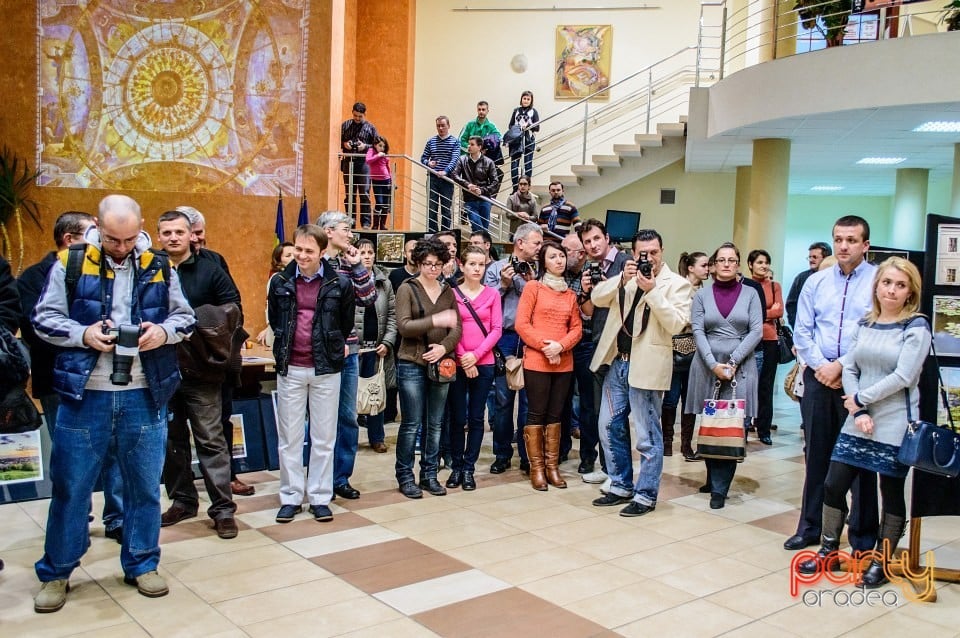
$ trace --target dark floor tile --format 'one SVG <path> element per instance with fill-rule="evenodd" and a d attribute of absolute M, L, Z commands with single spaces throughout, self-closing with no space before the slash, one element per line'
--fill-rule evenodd
<path fill-rule="evenodd" d="M 314 520 L 308 511 L 300 514 L 294 522 L 289 523 L 272 525 L 260 528 L 259 531 L 279 543 L 371 525 L 369 520 L 351 512 L 335 514 L 333 521 L 320 523 Z"/>
<path fill-rule="evenodd" d="M 439 552 L 433 552 L 417 556 L 405 558 L 388 564 L 369 567 L 365 569 L 340 574 L 340 578 L 367 593 L 371 594 L 468 570 L 470 566 L 458 560 Z"/>
<path fill-rule="evenodd" d="M 435 553 L 437 551 L 410 539 L 405 538 L 315 557 L 309 559 L 314 563 L 335 574 L 343 574 L 375 567 L 383 568 L 398 561 L 414 557 Z"/>
<path fill-rule="evenodd" d="M 797 524 L 799 517 L 799 510 L 795 509 L 790 511 L 750 521 L 749 524 L 784 535 L 784 540 L 796 532 Z"/>

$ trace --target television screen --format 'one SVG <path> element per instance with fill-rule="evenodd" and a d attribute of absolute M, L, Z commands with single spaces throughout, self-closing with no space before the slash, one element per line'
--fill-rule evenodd
<path fill-rule="evenodd" d="M 639 228 L 641 213 L 639 212 L 607 209 L 605 225 L 611 241 L 615 243 L 630 242 L 633 238 Z"/>

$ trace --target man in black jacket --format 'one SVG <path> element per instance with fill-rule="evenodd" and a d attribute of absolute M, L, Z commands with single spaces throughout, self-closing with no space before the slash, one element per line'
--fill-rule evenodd
<path fill-rule="evenodd" d="M 470 136 L 466 154 L 461 156 L 451 174 L 451 178 L 460 183 L 463 189 L 463 202 L 468 214 L 472 232 L 489 229 L 491 203 L 482 198 L 493 199 L 500 189 L 500 176 L 493 161 L 483 154 L 483 139 L 478 136 Z"/>
<path fill-rule="evenodd" d="M 167 451 L 164 468 L 164 482 L 172 504 L 161 517 L 161 526 L 169 526 L 197 515 L 199 500 L 192 473 L 189 439 L 192 430 L 200 468 L 211 504 L 207 511 L 220 538 L 229 539 L 237 536 L 238 530 L 234 517 L 236 506 L 232 499 L 230 483 L 231 451 L 228 447 L 221 418 L 221 387 L 225 374 L 225 368 L 195 369 L 188 370 L 181 365 L 183 379 L 170 404 L 173 417 L 168 427 Z M 191 224 L 187 215 L 179 211 L 169 211 L 160 216 L 158 224 L 158 241 L 178 274 L 184 295 L 194 309 L 204 305 L 221 306 L 234 303 L 239 307 L 240 298 L 236 288 L 224 271 L 211 260 L 197 258 L 191 249 Z M 178 346 L 178 356 L 184 356 L 188 343 Z M 203 339 L 198 328 L 191 339 Z"/>
<path fill-rule="evenodd" d="M 340 401 L 340 378 L 348 350 L 347 339 L 354 328 L 356 303 L 353 283 L 322 257 L 328 243 L 327 233 L 318 226 L 309 224 L 299 227 L 295 235 L 295 260 L 271 280 L 268 295 L 268 319 L 275 336 L 273 348 L 277 375 L 278 445 L 281 482 L 279 492 L 281 507 L 276 516 L 277 523 L 290 523 L 301 510 L 305 495 L 308 501 L 311 515 L 319 523 L 333 520 L 329 504 L 333 497 L 334 467 L 334 445 L 337 434 L 338 411 L 331 408 Z M 309 407 L 310 450 L 307 477 L 303 472 L 304 419 Z"/>

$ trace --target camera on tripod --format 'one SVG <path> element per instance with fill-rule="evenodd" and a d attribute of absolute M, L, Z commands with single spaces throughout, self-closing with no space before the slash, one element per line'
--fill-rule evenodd
<path fill-rule="evenodd" d="M 131 370 L 134 359 L 139 353 L 139 338 L 141 334 L 141 329 L 140 325 L 125 324 L 112 328 L 104 323 L 101 327 L 103 334 L 113 336 L 115 345 L 112 371 L 110 378 L 111 384 L 123 386 L 127 385 L 132 381 Z"/>

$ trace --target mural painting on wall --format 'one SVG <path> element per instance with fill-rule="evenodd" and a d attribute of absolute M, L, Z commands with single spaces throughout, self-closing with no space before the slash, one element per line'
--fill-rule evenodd
<path fill-rule="evenodd" d="M 612 25 L 557 26 L 556 41 L 556 60 L 554 89 L 556 99 L 574 98 L 578 99 L 589 95 L 609 86 L 612 51 Z M 609 99 L 609 93 L 605 92 L 595 99 Z"/>
<path fill-rule="evenodd" d="M 275 195 L 279 187 L 288 192 L 301 192 L 304 97 L 308 0 L 208 0 L 204 2 L 115 0 L 43 0 L 37 3 L 40 18 L 38 163 L 44 171 L 40 183 L 46 186 Z"/>

